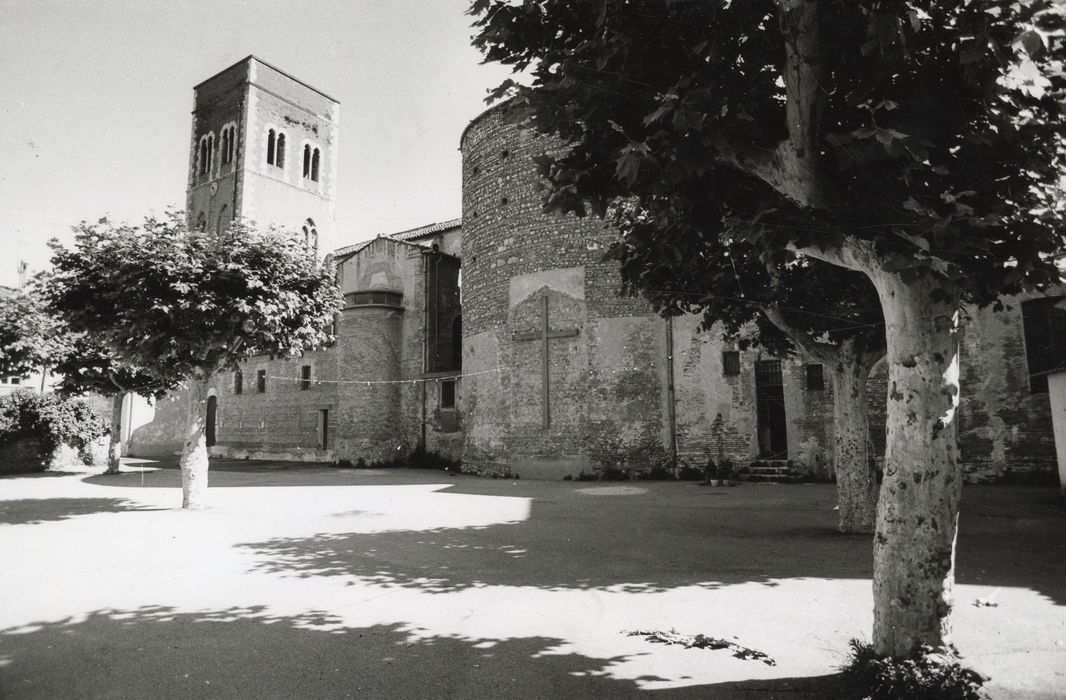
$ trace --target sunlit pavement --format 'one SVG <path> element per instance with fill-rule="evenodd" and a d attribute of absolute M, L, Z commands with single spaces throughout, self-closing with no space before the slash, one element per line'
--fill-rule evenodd
<path fill-rule="evenodd" d="M 651 691 L 670 696 L 730 698 L 829 698 L 850 696 L 838 672 L 851 637 L 868 638 L 871 625 L 870 538 L 835 535 L 834 490 L 830 485 L 706 487 L 684 482 L 542 482 L 478 479 L 441 472 L 350 470 L 335 467 L 215 461 L 207 509 L 181 511 L 178 472 L 150 463 L 129 463 L 118 477 L 84 473 L 0 478 L 0 697 L 627 697 Z M 955 640 L 969 665 L 990 676 L 992 698 L 1066 698 L 1066 511 L 1054 489 L 970 487 L 965 491 L 958 551 Z M 660 644 L 629 631 L 667 631 L 720 638 L 770 656 L 775 665 L 717 650 Z"/>

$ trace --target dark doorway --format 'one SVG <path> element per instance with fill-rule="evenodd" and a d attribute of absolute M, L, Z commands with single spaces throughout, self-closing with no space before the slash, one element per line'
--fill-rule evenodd
<path fill-rule="evenodd" d="M 787 423 L 785 410 L 781 364 L 777 359 L 755 362 L 756 382 L 757 423 L 759 454 L 762 459 L 787 459 Z"/>
<path fill-rule="evenodd" d="M 207 401 L 206 422 L 206 446 L 210 447 L 216 444 L 216 427 L 217 405 L 217 396 L 209 396 Z"/>
<path fill-rule="evenodd" d="M 323 450 L 328 450 L 328 428 L 329 424 L 328 413 L 328 409 L 319 409 L 318 414 L 318 423 L 317 427 L 318 437 L 318 449 Z"/>

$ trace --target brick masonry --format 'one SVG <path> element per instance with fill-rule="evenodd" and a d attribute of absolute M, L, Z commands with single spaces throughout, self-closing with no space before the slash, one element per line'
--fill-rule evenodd
<path fill-rule="evenodd" d="M 243 393 L 235 394 L 232 373 L 218 376 L 212 387 L 218 406 L 216 455 L 375 462 L 407 454 L 418 447 L 476 466 L 509 469 L 524 477 L 554 478 L 613 467 L 641 470 L 670 461 L 675 446 L 679 463 L 701 467 L 709 457 L 746 463 L 759 455 L 755 363 L 765 358 L 758 350 L 741 351 L 739 375 L 725 375 L 722 352 L 734 350 L 714 328 L 702 333 L 698 316 L 660 319 L 643 299 L 621 297 L 618 267 L 601 259 L 616 234 L 600 221 L 544 213 L 533 158 L 559 144 L 507 124 L 499 107 L 476 118 L 462 135 L 463 224 L 341 249 L 336 259 L 339 285 L 349 302 L 338 317 L 336 346 L 294 359 L 252 358 L 243 365 Z M 237 211 L 257 211 L 282 224 L 321 215 L 320 232 L 330 232 L 338 130 L 336 106 L 320 93 L 255 60 L 232 67 L 197 88 L 189 177 L 189 211 L 236 196 Z M 961 338 L 960 448 L 968 478 L 975 480 L 1054 471 L 1055 458 L 1048 395 L 1029 392 L 1020 306 L 1015 299 L 1007 311 L 972 310 Z M 824 389 L 808 388 L 803 357 L 781 361 L 788 458 L 821 476 L 831 475 L 833 385 L 827 370 Z M 228 122 L 246 109 L 241 144 L 240 181 L 223 167 L 206 179 L 195 172 L 199 136 Z M 156 403 L 156 418 L 135 430 L 131 444 L 134 455 L 180 451 L 185 399 L 180 393 Z M 298 140 L 314 137 L 324 150 L 326 165 L 320 187 L 308 188 L 299 179 Z M 874 455 L 884 451 L 885 369 L 879 365 L 868 382 Z M 550 426 L 543 426 L 542 342 L 523 338 L 543 329 L 543 298 L 547 297 L 550 330 L 575 332 L 549 341 L 548 361 Z M 292 139 L 286 169 L 266 167 L 263 134 L 267 124 L 284 124 Z M 456 367 L 447 333 L 461 312 L 462 368 Z M 391 292 L 377 303 L 355 302 L 354 292 Z M 442 407 L 442 391 L 454 381 L 455 407 Z M 302 366 L 311 365 L 312 385 L 304 390 L 298 380 Z M 266 392 L 256 393 L 256 372 L 268 375 Z M 460 285 L 453 261 L 461 260 L 461 307 L 456 306 Z"/>

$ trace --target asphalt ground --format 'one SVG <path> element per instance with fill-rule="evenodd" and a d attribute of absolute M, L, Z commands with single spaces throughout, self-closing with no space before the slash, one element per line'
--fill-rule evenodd
<path fill-rule="evenodd" d="M 568 697 L 856 698 L 840 671 L 850 638 L 869 639 L 872 618 L 870 538 L 837 534 L 832 485 L 747 485 L 721 489 L 688 482 L 565 482 L 494 480 L 429 471 L 340 469 L 333 466 L 213 460 L 207 509 L 181 511 L 179 475 L 173 464 L 130 461 L 119 476 L 79 472 L 0 478 L 0 697 L 9 698 L 530 698 Z M 993 698 L 1066 698 L 1066 508 L 1055 488 L 970 486 L 965 488 L 957 551 L 954 639 L 967 664 L 992 678 L 986 687 Z M 648 639 L 656 631 L 680 642 L 700 634 L 729 642 L 728 649 L 699 648 Z"/>

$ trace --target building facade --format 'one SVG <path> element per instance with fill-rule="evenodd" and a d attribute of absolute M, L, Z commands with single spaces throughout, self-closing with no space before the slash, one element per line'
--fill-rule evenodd
<path fill-rule="evenodd" d="M 603 257 L 615 234 L 601 220 L 546 214 L 541 207 L 534 158 L 560 145 L 507 123 L 500 107 L 483 112 L 462 134 L 462 218 L 339 248 L 324 246 L 332 238 L 339 109 L 326 95 L 251 57 L 197 86 L 190 153 L 188 207 L 190 219 L 221 230 L 234 215 L 282 225 L 313 243 L 309 221 L 322 251 L 331 250 L 344 300 L 333 346 L 298 358 L 253 357 L 236 373 L 216 377 L 209 409 L 209 442 L 217 456 L 376 463 L 422 449 L 481 469 L 512 473 L 528 478 L 559 478 L 611 468 L 635 470 L 678 464 L 701 466 L 709 459 L 790 461 L 816 475 L 831 477 L 833 388 L 830 373 L 802 358 L 775 358 L 759 350 L 740 351 L 715 330 L 701 331 L 699 317 L 660 318 L 643 299 L 622 296 L 618 266 Z M 961 340 L 962 382 L 959 441 L 967 471 L 974 480 L 1054 471 L 1056 462 L 1048 396 L 1038 377 L 1045 363 L 1065 361 L 1066 315 L 1054 296 L 1012 300 L 1007 311 L 972 310 Z M 184 410 L 178 397 L 158 403 L 154 420 L 133 431 L 131 453 L 145 456 L 179 451 Z M 885 372 L 877 367 L 871 378 L 871 438 L 877 454 L 884 445 Z"/>

